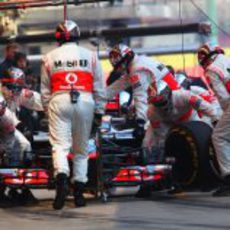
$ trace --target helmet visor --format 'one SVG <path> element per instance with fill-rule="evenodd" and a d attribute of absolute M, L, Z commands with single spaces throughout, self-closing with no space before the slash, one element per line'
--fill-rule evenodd
<path fill-rule="evenodd" d="M 110 62 L 114 68 L 115 67 L 118 65 L 122 58 L 120 53 L 116 52 L 111 52 L 109 56 Z"/>
<path fill-rule="evenodd" d="M 198 63 L 201 65 L 203 65 L 205 60 L 207 56 L 206 54 L 202 53 L 198 53 Z"/>

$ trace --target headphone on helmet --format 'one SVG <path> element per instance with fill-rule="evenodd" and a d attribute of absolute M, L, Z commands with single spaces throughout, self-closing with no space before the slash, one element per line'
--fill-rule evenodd
<path fill-rule="evenodd" d="M 55 36 L 56 40 L 60 40 L 64 35 L 65 40 L 69 40 L 70 38 L 70 34 L 67 32 L 62 32 L 64 33 L 60 32 L 57 31 L 55 34 Z"/>

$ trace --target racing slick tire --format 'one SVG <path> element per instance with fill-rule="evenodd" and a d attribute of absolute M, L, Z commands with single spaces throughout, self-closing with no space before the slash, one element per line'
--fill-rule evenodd
<path fill-rule="evenodd" d="M 192 121 L 186 123 L 177 125 L 171 128 L 166 138 L 165 145 L 165 149 L 166 157 L 172 157 L 175 161 L 173 165 L 172 176 L 173 180 L 184 188 L 200 189 L 204 191 L 210 190 L 217 186 L 220 180 L 219 174 L 219 170 L 217 162 L 215 157 L 215 153 L 211 143 L 212 128 L 204 122 L 196 121 Z"/>

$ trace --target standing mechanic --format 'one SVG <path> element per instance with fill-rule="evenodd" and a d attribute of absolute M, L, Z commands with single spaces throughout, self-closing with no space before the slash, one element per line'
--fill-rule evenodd
<path fill-rule="evenodd" d="M 25 143 L 27 143 L 26 139 L 20 131 L 16 129 L 17 126 L 20 121 L 18 120 L 13 112 L 7 108 L 7 104 L 2 95 L 0 95 L 0 152 L 1 158 L 0 156 L 1 163 L 5 164 L 11 167 L 20 167 L 26 163 L 25 158 L 22 154 L 22 150 L 25 150 Z M 0 185 L 0 204 L 9 204 L 9 202 L 14 202 L 22 204 L 29 203 L 37 203 L 37 201 L 29 189 L 25 187 L 21 189 L 20 194 L 17 189 L 11 187 L 6 195 L 6 185 L 1 182 Z"/>
<path fill-rule="evenodd" d="M 41 100 L 41 95 L 37 92 L 26 88 L 25 76 L 24 72 L 20 69 L 15 67 L 11 67 L 4 72 L 4 76 L 1 80 L 0 78 L 1 84 L 1 90 L 4 97 L 7 103 L 7 107 L 18 117 L 22 107 L 32 110 L 39 111 L 43 111 L 43 108 Z M 21 129 L 23 125 L 23 124 L 20 123 Z M 28 124 L 28 119 L 27 122 Z"/>
<path fill-rule="evenodd" d="M 0 97 L 0 149 L 1 161 L 4 154 L 5 152 L 7 155 L 7 159 L 11 158 L 12 157 L 8 154 L 12 154 L 12 150 L 14 150 L 14 143 L 16 139 L 15 136 L 15 128 L 18 123 L 18 121 L 16 117 L 7 107 L 6 101 L 5 101 L 3 96 L 1 94 Z M 5 185 L 1 183 L 0 186 L 0 204 L 2 204 L 8 201 L 9 200 L 6 194 L 5 193 L 6 186 Z"/>
<path fill-rule="evenodd" d="M 218 46 L 211 47 L 209 44 L 203 44 L 198 50 L 198 60 L 199 64 L 203 67 L 204 71 L 204 75 L 218 99 L 223 110 L 223 114 L 219 121 L 214 129 L 212 139 L 214 147 L 216 152 L 217 158 L 220 168 L 221 174 L 223 178 L 223 183 L 213 194 L 213 196 L 226 196 L 230 195 L 230 59 L 224 55 L 224 52 L 222 48 Z"/>
<path fill-rule="evenodd" d="M 34 91 L 29 90 L 25 88 L 25 77 L 24 72 L 20 69 L 15 67 L 11 67 L 3 72 L 3 77 L 0 79 L 1 83 L 1 92 L 6 102 L 7 107 L 12 113 L 16 120 L 18 115 L 22 105 L 26 108 L 39 111 L 43 111 L 40 94 Z M 24 126 L 22 122 L 18 121 L 14 135 L 17 141 L 18 145 L 14 152 L 15 157 L 16 161 L 22 162 L 22 158 L 23 160 L 29 163 L 32 158 L 32 150 L 30 141 L 27 138 L 32 138 L 32 134 L 31 130 L 28 130 L 26 138 L 21 131 Z M 22 191 L 23 196 L 27 202 L 37 202 L 33 195 L 28 188 Z M 16 190 L 11 190 L 12 198 L 16 198 L 17 194 L 16 195 Z M 5 190 L 2 186 L 2 194 L 4 194 Z M 20 196 L 19 201 L 23 198 Z"/>
<path fill-rule="evenodd" d="M 41 82 L 41 90 L 44 109 L 48 112 L 49 124 L 49 137 L 52 147 L 53 164 L 56 178 L 56 196 L 53 205 L 54 209 L 62 209 L 64 205 L 66 196 L 68 192 L 68 177 L 70 173 L 67 157 L 71 150 L 75 155 L 73 161 L 74 200 L 77 207 L 87 205 L 83 194 L 84 188 L 87 181 L 87 168 L 88 160 L 87 151 L 88 141 L 90 134 L 93 120 L 100 124 L 101 117 L 104 112 L 105 100 L 103 76 L 101 66 L 96 54 L 89 50 L 78 45 L 77 42 L 80 35 L 79 28 L 75 22 L 68 20 L 60 23 L 57 27 L 55 36 L 60 46 L 47 54 L 43 59 Z"/>
<path fill-rule="evenodd" d="M 148 105 L 147 100 L 147 90 L 150 83 L 163 79 L 170 84 L 173 88 L 177 88 L 178 86 L 177 82 L 176 82 L 166 66 L 156 60 L 150 58 L 146 56 L 140 56 L 134 53 L 132 49 L 127 46 L 123 44 L 118 44 L 112 47 L 109 53 L 109 58 L 112 65 L 115 70 L 120 72 L 121 77 L 111 84 L 107 89 L 107 97 L 112 99 L 114 95 L 117 95 L 121 91 L 126 89 L 132 86 L 134 103 L 136 111 L 136 127 L 133 134 L 142 139 L 144 136 L 144 126 L 147 119 L 147 109 Z"/>

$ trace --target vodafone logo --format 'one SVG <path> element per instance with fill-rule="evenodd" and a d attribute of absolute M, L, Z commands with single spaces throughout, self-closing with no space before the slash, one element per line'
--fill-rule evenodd
<path fill-rule="evenodd" d="M 70 85 L 74 85 L 78 80 L 78 78 L 76 74 L 74 73 L 68 73 L 65 78 L 66 82 L 70 84 Z"/>

